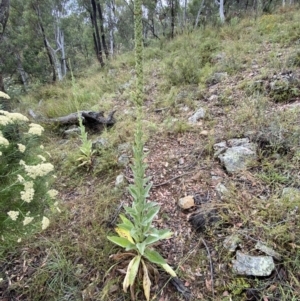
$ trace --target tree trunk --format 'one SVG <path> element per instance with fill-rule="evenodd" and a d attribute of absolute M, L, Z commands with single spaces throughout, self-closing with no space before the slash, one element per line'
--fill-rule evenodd
<path fill-rule="evenodd" d="M 9 15 L 10 0 L 0 0 L 0 43 L 2 42 L 3 36 L 7 22 Z M 0 70 L 0 91 L 6 92 L 5 91 L 3 77 L 2 70 Z"/>
<path fill-rule="evenodd" d="M 175 20 L 175 1 L 177 0 L 171 0 L 171 4 L 170 2 L 171 6 L 171 37 L 173 40 L 174 36 Z"/>
<path fill-rule="evenodd" d="M 222 24 L 225 22 L 224 7 L 224 0 L 219 0 L 219 12 L 220 20 Z"/>
<path fill-rule="evenodd" d="M 64 78 L 67 72 L 66 59 L 65 54 L 64 35 L 63 31 L 62 31 L 58 25 L 56 27 L 56 33 L 55 37 L 57 49 L 56 48 L 55 53 L 59 51 L 60 51 L 61 55 L 61 59 L 59 63 L 58 61 L 58 65 L 57 68 L 59 68 L 60 69 L 61 77 L 60 81 L 61 80 Z"/>
<path fill-rule="evenodd" d="M 43 41 L 45 49 L 46 50 L 49 61 L 52 71 L 53 74 L 52 79 L 53 82 L 56 82 L 56 76 L 55 63 L 53 60 L 50 50 L 48 46 L 48 43 L 44 28 L 42 23 L 40 11 L 38 4 L 38 3 L 36 4 L 32 4 L 32 6 L 37 15 L 38 19 L 38 25 L 40 29 L 41 34 L 43 38 Z"/>
<path fill-rule="evenodd" d="M 95 47 L 95 49 L 98 60 L 103 68 L 104 64 L 102 52 L 102 49 L 99 31 L 97 21 L 97 13 L 95 0 L 91 0 L 91 4 L 92 10 L 90 13 L 91 20 L 93 28 L 93 35 Z"/>
<path fill-rule="evenodd" d="M 0 75 L 0 91 L 5 92 L 6 92 L 4 87 L 3 76 L 1 72 Z"/>
<path fill-rule="evenodd" d="M 194 28 L 197 28 L 199 21 L 201 13 L 203 9 L 205 0 L 202 0 L 200 7 L 198 11 L 196 19 Z"/>
<path fill-rule="evenodd" d="M 102 44 L 107 60 L 109 57 L 109 53 L 105 38 L 105 35 L 103 23 L 103 18 L 101 6 L 99 0 L 98 0 L 96 5 L 97 7 L 99 18 L 100 25 L 101 37 Z"/>
<path fill-rule="evenodd" d="M 187 13 L 187 0 L 184 0 L 184 8 L 183 21 L 184 27 L 186 27 Z"/>
<path fill-rule="evenodd" d="M 23 67 L 21 58 L 19 53 L 18 53 L 15 55 L 17 60 L 17 70 L 21 78 L 22 83 L 24 87 L 25 92 L 26 91 L 28 87 L 28 83 L 29 77 L 28 73 L 25 71 Z"/>
<path fill-rule="evenodd" d="M 109 37 L 110 51 L 110 55 L 113 56 L 114 54 L 114 22 L 113 18 L 114 12 L 114 6 L 113 1 L 109 1 L 111 2 L 107 4 L 108 8 L 109 32 Z"/>

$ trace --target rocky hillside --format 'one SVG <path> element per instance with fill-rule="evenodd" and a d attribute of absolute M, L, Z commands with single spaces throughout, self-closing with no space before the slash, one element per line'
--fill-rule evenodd
<path fill-rule="evenodd" d="M 161 242 L 156 247 L 177 272 L 179 279 L 170 279 L 162 272 L 153 280 L 152 300 L 166 301 L 174 300 L 300 300 L 300 221 L 299 217 L 300 187 L 300 47 L 300 10 L 296 7 L 258 18 L 235 19 L 222 27 L 208 27 L 178 36 L 172 41 L 160 40 L 145 48 L 145 77 L 144 126 L 147 173 L 153 183 L 149 200 L 159 202 L 161 209 L 155 221 L 157 228 L 169 228 L 173 233 L 172 238 Z M 19 109 L 27 112 L 30 107 L 35 113 L 38 121 L 65 116 L 78 110 L 108 113 L 116 110 L 113 127 L 88 131 L 88 140 L 94 144 L 90 160 L 79 159 L 83 141 L 78 131 L 46 122 L 45 147 L 50 154 L 57 173 L 56 188 L 59 192 L 62 213 L 54 217 L 48 230 L 13 249 L 5 252 L 0 261 L 0 300 L 130 300 L 130 295 L 122 291 L 124 268 L 111 268 L 114 264 L 111 255 L 120 251 L 105 238 L 109 233 L 113 233 L 119 214 L 132 201 L 126 188 L 133 178 L 130 167 L 135 127 L 136 112 L 131 99 L 134 92 L 134 56 L 130 52 L 115 59 L 103 70 L 94 68 L 76 76 L 75 82 L 41 88 L 21 98 Z M 142 292 L 137 290 L 136 300 L 144 300 Z"/>

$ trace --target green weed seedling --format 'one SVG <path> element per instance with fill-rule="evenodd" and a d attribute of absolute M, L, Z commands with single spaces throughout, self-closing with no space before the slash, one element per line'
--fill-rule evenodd
<path fill-rule="evenodd" d="M 93 160 L 92 161 L 94 153 L 95 155 L 95 150 L 92 149 L 92 141 L 87 138 L 87 132 L 85 131 L 85 127 L 83 124 L 82 119 L 79 113 L 78 112 L 78 117 L 80 129 L 80 136 L 81 142 L 82 144 L 80 148 L 80 152 L 76 161 L 79 161 L 80 163 L 77 167 L 86 166 L 88 169 L 91 168 Z"/>

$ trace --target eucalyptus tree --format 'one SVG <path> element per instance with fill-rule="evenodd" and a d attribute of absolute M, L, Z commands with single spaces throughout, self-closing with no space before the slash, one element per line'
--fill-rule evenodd
<path fill-rule="evenodd" d="M 0 44 L 1 44 L 3 37 L 4 32 L 7 22 L 9 15 L 10 0 L 0 0 Z M 0 59 L 0 91 L 5 91 L 4 87 L 2 71 L 1 65 L 2 67 L 3 61 L 2 63 Z"/>
<path fill-rule="evenodd" d="M 89 17 L 92 30 L 92 34 L 94 46 L 95 53 L 98 60 L 101 66 L 105 65 L 103 56 L 105 55 L 108 60 L 109 56 L 109 53 L 105 35 L 105 31 L 104 26 L 105 20 L 104 20 L 102 3 L 100 3 L 100 0 L 78 0 L 78 4 L 87 12 Z"/>

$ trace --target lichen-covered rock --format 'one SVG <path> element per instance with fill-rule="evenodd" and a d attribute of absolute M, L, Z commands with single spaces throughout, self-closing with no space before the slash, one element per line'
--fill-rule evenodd
<path fill-rule="evenodd" d="M 272 272 L 275 268 L 275 265 L 272 257 L 270 256 L 252 256 L 241 253 L 243 252 L 237 251 L 236 256 L 236 260 L 233 260 L 233 271 L 240 275 L 257 276 L 270 276 Z"/>
<path fill-rule="evenodd" d="M 223 141 L 214 145 L 215 152 L 214 156 L 219 158 L 221 162 L 226 168 L 227 172 L 232 173 L 243 170 L 249 165 L 247 164 L 256 158 L 256 144 L 249 142 L 249 138 L 243 138 L 241 139 L 232 139 L 227 141 L 227 143 Z"/>
<path fill-rule="evenodd" d="M 203 119 L 205 116 L 205 109 L 203 108 L 199 108 L 192 116 L 188 118 L 188 121 L 191 123 L 198 123 L 196 122 L 200 119 Z"/>

